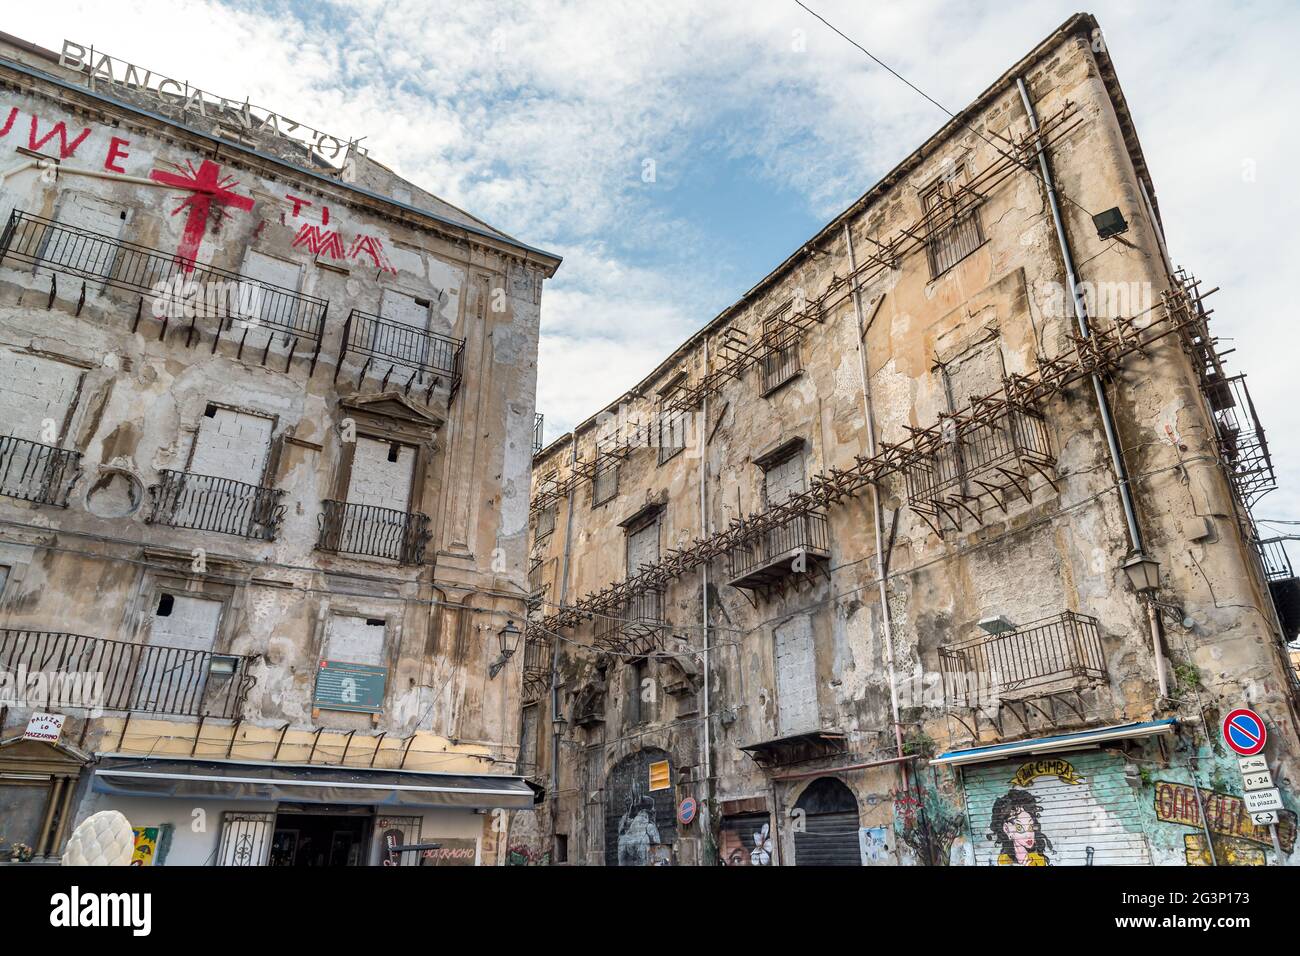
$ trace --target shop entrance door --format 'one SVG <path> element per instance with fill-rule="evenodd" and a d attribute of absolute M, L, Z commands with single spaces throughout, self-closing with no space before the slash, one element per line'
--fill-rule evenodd
<path fill-rule="evenodd" d="M 282 806 L 277 814 L 270 855 L 270 866 L 336 867 L 365 866 L 373 817 L 369 808 L 356 808 L 360 813 L 350 808 L 337 808 L 345 812 L 331 812 L 335 808 L 289 809 Z"/>

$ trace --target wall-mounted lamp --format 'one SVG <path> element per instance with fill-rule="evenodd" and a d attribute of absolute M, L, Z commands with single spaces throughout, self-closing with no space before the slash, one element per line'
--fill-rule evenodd
<path fill-rule="evenodd" d="M 522 633 L 511 619 L 502 630 L 497 633 L 500 646 L 500 656 L 489 668 L 489 678 L 494 679 L 506 665 L 517 650 Z"/>
<path fill-rule="evenodd" d="M 1159 563 L 1142 552 L 1138 551 L 1131 554 L 1125 561 L 1122 567 L 1135 591 L 1141 594 L 1150 594 L 1159 589 Z"/>
<path fill-rule="evenodd" d="M 1097 230 L 1098 238 L 1102 240 L 1110 239 L 1127 232 L 1129 227 L 1119 207 L 1113 207 L 1093 216 L 1094 224 Z"/>

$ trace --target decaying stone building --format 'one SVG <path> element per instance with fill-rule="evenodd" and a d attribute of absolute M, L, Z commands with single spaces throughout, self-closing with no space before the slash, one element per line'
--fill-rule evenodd
<path fill-rule="evenodd" d="M 0 671 L 0 837 L 54 859 L 76 822 L 101 809 L 120 809 L 136 829 L 139 860 L 179 863 L 337 865 L 379 863 L 389 842 L 406 847 L 401 862 L 446 865 L 496 862 L 501 808 L 531 806 L 535 794 L 515 772 L 526 592 L 527 507 L 541 286 L 560 263 L 396 176 L 359 148 L 240 102 L 221 99 L 70 42 L 57 55 L 8 36 L 0 44 Z"/>
<path fill-rule="evenodd" d="M 1296 679 L 1283 650 L 1296 625 L 1279 617 L 1271 595 L 1295 594 L 1284 553 L 1261 547 L 1248 509 L 1275 481 L 1243 376 L 1223 366 L 1203 302 L 1208 291 L 1169 260 L 1151 176 L 1096 21 L 1082 14 L 1063 25 L 876 185 L 616 402 L 534 456 L 530 577 L 534 603 L 525 649 L 521 768 L 548 791 L 539 809 L 512 814 L 507 861 L 588 864 L 1260 864 L 1295 859 Z M 1246 705 L 1263 715 L 1269 734 L 1264 756 L 1285 803 L 1272 827 L 1251 817 L 1236 758 L 1220 741 L 1220 719 Z"/>

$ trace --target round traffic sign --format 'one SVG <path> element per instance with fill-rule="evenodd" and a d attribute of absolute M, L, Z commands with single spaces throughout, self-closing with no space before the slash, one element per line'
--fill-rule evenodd
<path fill-rule="evenodd" d="M 1263 720 L 1253 710 L 1243 708 L 1232 711 L 1225 717 L 1222 730 L 1224 739 L 1230 748 L 1241 756 L 1252 756 L 1261 752 L 1265 745 L 1267 733 Z"/>
<path fill-rule="evenodd" d="M 678 819 L 681 824 L 688 825 L 693 821 L 696 815 L 698 806 L 696 800 L 692 797 L 686 797 L 681 802 L 678 809 Z"/>

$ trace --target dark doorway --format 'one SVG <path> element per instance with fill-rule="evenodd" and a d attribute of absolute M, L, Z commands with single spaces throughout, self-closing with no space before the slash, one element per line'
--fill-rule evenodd
<path fill-rule="evenodd" d="M 794 838 L 796 866 L 861 866 L 861 856 L 859 845 L 859 816 L 857 800 L 850 789 L 840 780 L 830 777 L 821 777 L 810 784 L 795 804 L 797 814 Z"/>
<path fill-rule="evenodd" d="M 308 812 L 281 812 L 277 814 L 269 862 L 271 866 L 340 867 L 365 865 L 371 825 L 371 815 L 318 813 Z"/>

